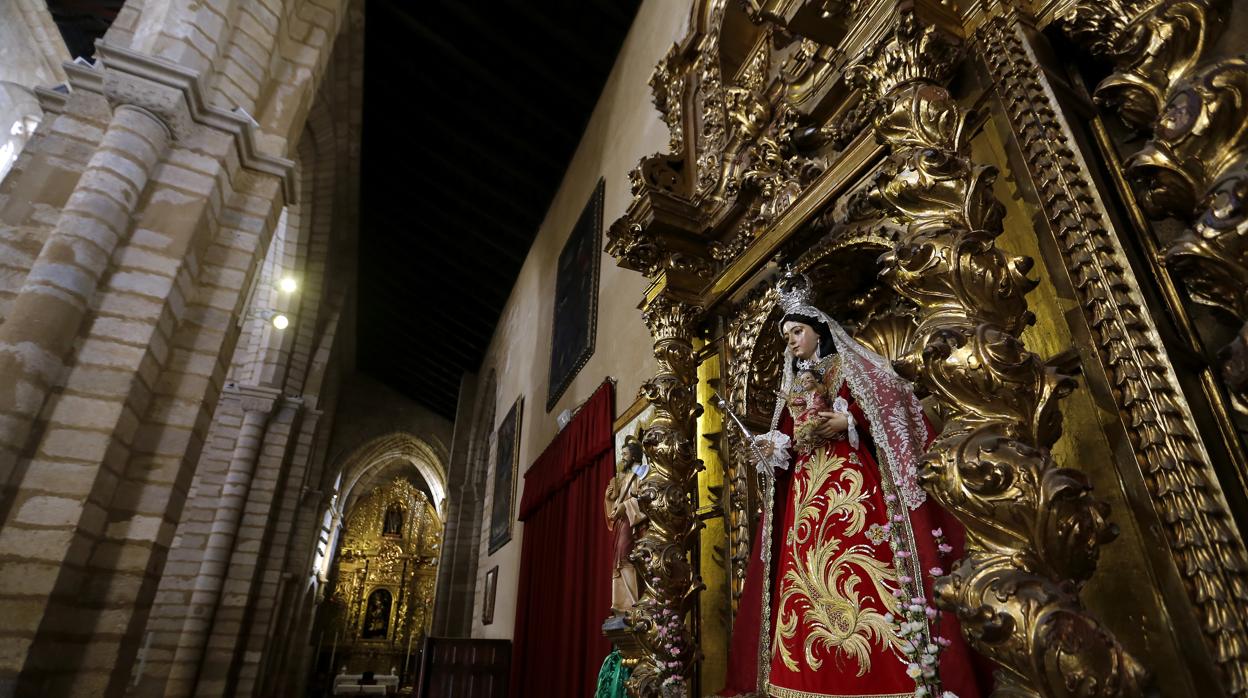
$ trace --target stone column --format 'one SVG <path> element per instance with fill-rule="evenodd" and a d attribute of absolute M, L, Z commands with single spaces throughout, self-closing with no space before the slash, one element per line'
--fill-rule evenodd
<path fill-rule="evenodd" d="M 128 235 L 134 208 L 147 186 L 149 176 L 173 139 L 169 127 L 151 111 L 125 103 L 116 108 L 100 145 L 82 175 L 26 279 L 6 319 L 0 327 L 0 447 L 0 481 L 4 487 L 3 496 L 8 499 L 18 455 L 27 444 L 34 423 L 66 361 L 113 252 Z"/>
<path fill-rule="evenodd" d="M 250 487 L 266 425 L 278 396 L 252 387 L 242 399 L 243 418 L 204 552 L 170 673 L 166 696 L 182 696 L 192 694 L 203 657 Z"/>

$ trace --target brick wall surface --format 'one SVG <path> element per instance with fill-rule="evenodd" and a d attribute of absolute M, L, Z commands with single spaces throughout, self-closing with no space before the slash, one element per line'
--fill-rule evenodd
<path fill-rule="evenodd" d="M 339 333 L 353 283 L 352 254 L 355 234 L 362 12 L 346 0 L 215 0 L 197 3 L 129 0 L 104 38 L 116 58 L 67 72 L 73 93 L 46 101 L 44 119 L 0 185 L 0 617 L 0 695 L 270 695 L 298 693 L 307 664 L 317 579 L 311 568 L 324 501 L 334 405 L 352 344 Z M 255 314 L 271 307 L 289 314 L 292 324 L 279 333 Z M 300 280 L 300 290 L 291 297 L 273 293 L 272 284 L 286 272 Z M 258 128 L 221 116 L 238 106 L 258 118 Z"/>

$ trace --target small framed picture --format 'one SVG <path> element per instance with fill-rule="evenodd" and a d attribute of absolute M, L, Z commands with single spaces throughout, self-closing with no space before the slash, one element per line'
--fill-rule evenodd
<path fill-rule="evenodd" d="M 486 572 L 485 579 L 482 609 L 482 619 L 483 625 L 488 625 L 492 624 L 494 617 L 495 600 L 497 588 L 497 582 L 499 567 L 496 565 Z"/>

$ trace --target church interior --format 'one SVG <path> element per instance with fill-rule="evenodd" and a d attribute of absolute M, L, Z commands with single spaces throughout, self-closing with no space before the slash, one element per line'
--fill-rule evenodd
<path fill-rule="evenodd" d="M 0 697 L 251 696 L 950 698 L 1248 697 L 1248 81 L 1248 4 L 1224 0 L 423 0 L 0 0 Z"/>

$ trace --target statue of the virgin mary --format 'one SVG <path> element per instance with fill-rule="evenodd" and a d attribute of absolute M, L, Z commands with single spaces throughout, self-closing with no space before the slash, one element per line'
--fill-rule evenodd
<path fill-rule="evenodd" d="M 917 476 L 918 463 L 933 434 L 910 385 L 893 371 L 888 361 L 851 338 L 837 322 L 813 306 L 813 288 L 805 275 L 788 275 L 780 282 L 781 330 L 786 342 L 783 379 L 769 433 L 756 438 L 754 453 L 765 484 L 762 520 L 734 626 L 726 695 L 755 693 L 782 698 L 940 696 L 949 693 L 965 698 L 980 696 L 968 651 L 953 615 L 939 613 L 931 605 L 931 582 L 961 551 L 961 530 L 955 520 L 926 497 Z"/>

